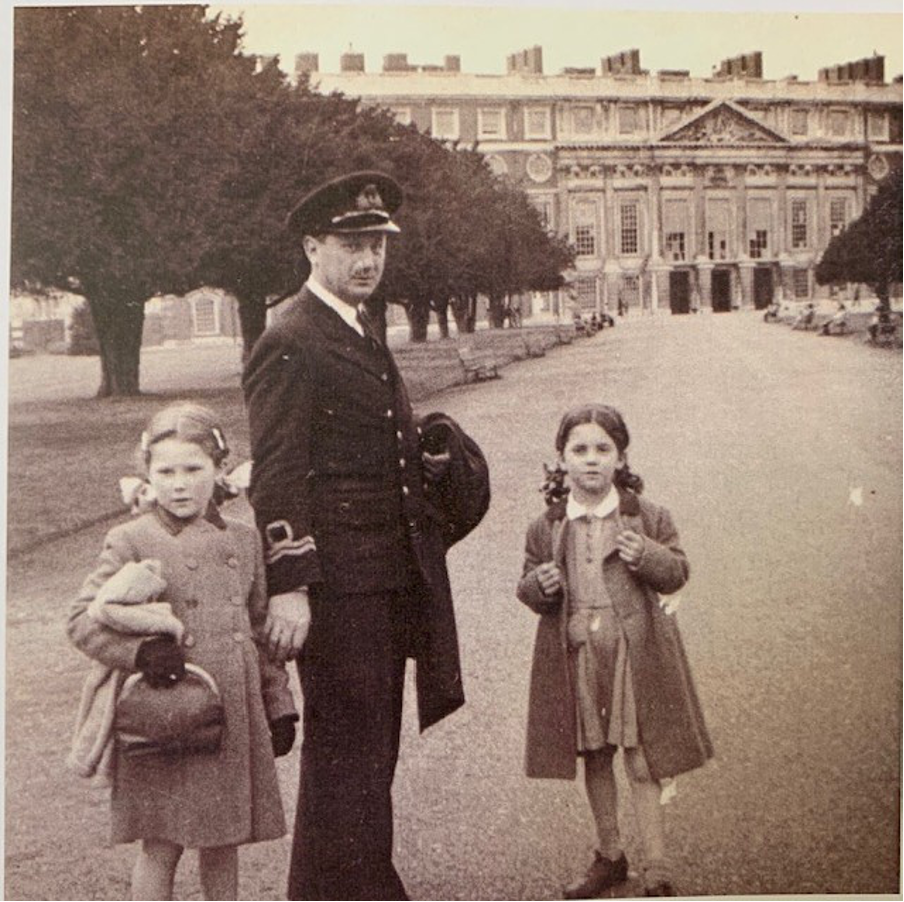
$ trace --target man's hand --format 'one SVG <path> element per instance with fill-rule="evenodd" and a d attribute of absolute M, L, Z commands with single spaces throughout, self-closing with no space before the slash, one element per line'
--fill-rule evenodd
<path fill-rule="evenodd" d="M 449 451 L 444 451 L 438 454 L 433 454 L 426 452 L 422 452 L 423 465 L 425 477 L 431 482 L 437 482 L 444 476 L 449 467 L 451 460 L 451 455 Z"/>
<path fill-rule="evenodd" d="M 269 599 L 269 608 L 264 628 L 270 658 L 280 664 L 299 653 L 307 637 L 311 619 L 310 606 L 307 589 L 301 589 L 273 596 Z"/>

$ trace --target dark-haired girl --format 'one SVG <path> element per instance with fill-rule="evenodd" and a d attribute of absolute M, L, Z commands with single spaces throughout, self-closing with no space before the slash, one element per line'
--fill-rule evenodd
<path fill-rule="evenodd" d="M 666 851 L 661 806 L 662 782 L 702 765 L 713 753 L 674 616 L 659 598 L 679 591 L 688 578 L 688 564 L 669 512 L 641 497 L 644 482 L 629 469 L 626 454 L 630 435 L 618 410 L 602 404 L 587 404 L 566 413 L 556 435 L 557 467 L 547 475 L 547 511 L 529 526 L 518 598 L 540 616 L 532 666 L 526 759 L 528 776 L 574 779 L 577 755 L 583 758 L 587 794 L 596 824 L 599 847 L 585 876 L 563 890 L 565 898 L 590 898 L 627 879 L 628 868 L 618 829 L 614 754 L 621 747 L 644 853 L 643 878 L 647 896 L 676 895 Z"/>

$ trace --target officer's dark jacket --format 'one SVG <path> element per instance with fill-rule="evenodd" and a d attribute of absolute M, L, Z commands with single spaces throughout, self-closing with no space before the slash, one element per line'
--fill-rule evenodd
<path fill-rule="evenodd" d="M 423 615 L 416 657 L 421 728 L 425 728 L 463 704 L 456 632 L 442 530 L 424 496 L 419 436 L 405 388 L 389 352 L 383 346 L 357 334 L 335 312 L 304 287 L 256 343 L 242 378 L 250 421 L 253 466 L 250 497 L 264 540 L 270 595 L 320 583 L 337 593 L 375 593 L 411 585 L 413 571 L 426 588 L 421 608 Z"/>

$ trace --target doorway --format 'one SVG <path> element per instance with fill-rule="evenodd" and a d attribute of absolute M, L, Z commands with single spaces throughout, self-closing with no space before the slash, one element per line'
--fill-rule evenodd
<path fill-rule="evenodd" d="M 730 312 L 731 308 L 731 272 L 727 269 L 713 269 L 711 276 L 711 290 L 712 308 L 713 312 Z"/>
<path fill-rule="evenodd" d="M 767 266 L 758 266 L 754 268 L 753 279 L 754 307 L 758 310 L 767 308 L 772 303 L 774 294 L 773 278 L 771 269 Z"/>
<path fill-rule="evenodd" d="M 672 270 L 669 274 L 669 298 L 671 314 L 688 314 L 690 310 L 690 272 L 686 270 Z"/>

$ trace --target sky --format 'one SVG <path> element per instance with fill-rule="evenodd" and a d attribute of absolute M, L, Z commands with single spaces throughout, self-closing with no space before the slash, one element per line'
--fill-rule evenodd
<path fill-rule="evenodd" d="M 886 80 L 902 72 L 902 20 L 900 0 L 863 0 L 854 11 L 850 0 L 798 0 L 790 14 L 788 1 L 760 0 L 754 3 L 711 3 L 699 0 L 679 4 L 685 12 L 673 12 L 679 3 L 632 2 L 633 12 L 618 11 L 626 0 L 569 0 L 557 3 L 534 0 L 507 5 L 457 0 L 444 6 L 428 5 L 420 0 L 393 5 L 359 0 L 353 3 L 323 3 L 211 5 L 211 10 L 244 18 L 246 52 L 279 55 L 282 68 L 291 74 L 296 52 L 318 52 L 321 72 L 339 72 L 339 56 L 350 49 L 365 55 L 366 71 L 380 72 L 384 53 L 407 53 L 410 64 L 442 64 L 445 54 L 460 55 L 462 72 L 502 75 L 507 54 L 539 44 L 543 49 L 544 73 L 554 74 L 566 66 L 599 67 L 600 58 L 626 49 L 639 48 L 643 69 L 688 69 L 694 77 L 706 77 L 721 60 L 757 50 L 763 51 L 764 78 L 780 78 L 793 73 L 803 80 L 816 80 L 819 68 L 871 56 L 875 52 L 885 56 Z"/>

